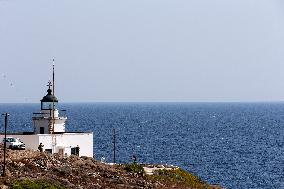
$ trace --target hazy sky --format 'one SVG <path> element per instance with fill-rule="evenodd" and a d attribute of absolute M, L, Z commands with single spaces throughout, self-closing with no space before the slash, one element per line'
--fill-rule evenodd
<path fill-rule="evenodd" d="M 1 89 L 0 102 L 38 102 L 46 92 L 46 84 L 51 77 L 52 57 L 56 58 L 56 95 L 61 102 L 137 101 L 284 101 L 284 3 L 280 0 L 99 0 L 0 0 L 0 85 Z"/>

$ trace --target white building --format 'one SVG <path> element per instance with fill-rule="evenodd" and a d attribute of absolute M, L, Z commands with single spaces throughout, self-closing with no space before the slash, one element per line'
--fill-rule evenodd
<path fill-rule="evenodd" d="M 34 126 L 34 132 L 27 132 L 12 134 L 7 133 L 7 137 L 11 137 L 18 138 L 25 143 L 26 149 L 37 150 L 41 142 L 43 146 L 43 151 L 51 153 L 57 153 L 61 155 L 70 155 L 72 154 L 82 156 L 93 157 L 93 132 L 66 132 L 65 127 L 65 123 L 67 119 L 66 115 L 61 116 L 57 107 L 58 101 L 54 94 L 54 67 L 53 69 L 53 90 L 51 90 L 51 82 L 49 82 L 49 88 L 47 91 L 47 95 L 42 98 L 41 103 L 41 109 L 39 113 L 34 113 L 32 119 Z M 0 140 L 2 141 L 4 137 L 4 134 L 0 134 Z"/>

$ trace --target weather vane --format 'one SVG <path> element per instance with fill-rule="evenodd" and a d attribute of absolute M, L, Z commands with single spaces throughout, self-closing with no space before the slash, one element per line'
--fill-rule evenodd
<path fill-rule="evenodd" d="M 52 85 L 51 81 L 49 79 L 48 85 L 47 85 L 49 88 L 50 89 Z"/>

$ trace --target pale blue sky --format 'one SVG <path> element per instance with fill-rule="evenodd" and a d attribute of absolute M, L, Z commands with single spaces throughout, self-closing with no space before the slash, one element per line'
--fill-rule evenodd
<path fill-rule="evenodd" d="M 45 93 L 48 80 L 51 76 L 52 57 L 56 58 L 56 94 L 61 102 L 139 101 L 284 101 L 284 3 L 280 0 L 99 0 L 0 0 L 0 85 L 1 89 L 0 102 L 38 102 Z"/>

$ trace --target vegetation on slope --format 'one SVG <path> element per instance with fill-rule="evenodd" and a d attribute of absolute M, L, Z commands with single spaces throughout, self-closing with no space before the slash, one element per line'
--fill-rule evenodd
<path fill-rule="evenodd" d="M 48 181 L 44 180 L 31 180 L 25 179 L 23 180 L 17 180 L 11 183 L 10 188 L 13 189 L 68 189 L 58 184 L 52 183 Z"/>
<path fill-rule="evenodd" d="M 203 181 L 198 177 L 194 175 L 193 175 L 186 171 L 180 168 L 179 168 L 172 170 L 168 170 L 164 169 L 155 171 L 154 174 L 149 176 L 149 178 L 155 181 L 158 181 L 168 183 L 175 183 L 180 185 L 186 188 L 187 187 L 195 188 L 199 189 L 208 188 L 213 188 L 207 184 L 207 183 Z"/>
<path fill-rule="evenodd" d="M 142 176 L 146 173 L 145 172 L 142 166 L 136 163 L 132 163 L 130 164 L 126 164 L 124 168 L 126 171 L 132 173 Z"/>

